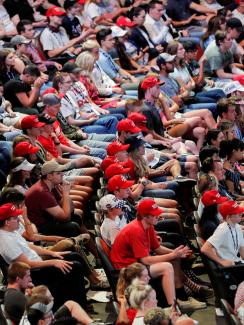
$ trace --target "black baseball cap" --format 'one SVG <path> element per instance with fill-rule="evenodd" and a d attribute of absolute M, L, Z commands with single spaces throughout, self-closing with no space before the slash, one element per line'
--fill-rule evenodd
<path fill-rule="evenodd" d="M 244 30 L 243 26 L 241 22 L 238 18 L 232 17 L 234 18 L 230 18 L 227 22 L 226 25 L 228 29 L 228 27 L 234 29 L 235 29 L 239 32 L 243 32 Z"/>
<path fill-rule="evenodd" d="M 64 5 L 63 6 L 65 10 L 66 10 L 72 7 L 76 4 L 77 4 L 77 1 L 75 0 L 65 0 Z"/>
<path fill-rule="evenodd" d="M 81 68 L 74 62 L 66 62 L 63 66 L 62 70 L 63 72 L 72 73 L 76 73 L 81 71 Z"/>
<path fill-rule="evenodd" d="M 50 115 L 46 114 L 41 114 L 43 115 L 39 115 L 38 118 L 39 122 L 40 122 L 44 123 L 48 125 L 53 124 L 56 120 L 56 118 L 52 118 Z"/>

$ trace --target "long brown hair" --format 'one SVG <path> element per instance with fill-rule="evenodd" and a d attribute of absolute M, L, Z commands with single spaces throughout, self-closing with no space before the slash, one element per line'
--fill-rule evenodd
<path fill-rule="evenodd" d="M 142 264 L 137 262 L 132 264 L 127 267 L 120 270 L 120 273 L 117 285 L 116 294 L 117 298 L 118 297 L 125 294 L 125 290 L 132 282 L 135 278 L 140 277 L 142 272 L 144 271 L 146 267 Z"/>

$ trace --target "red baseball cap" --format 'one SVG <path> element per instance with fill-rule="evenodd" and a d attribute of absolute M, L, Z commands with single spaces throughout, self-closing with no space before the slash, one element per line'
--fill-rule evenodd
<path fill-rule="evenodd" d="M 138 127 L 143 131 L 147 132 L 149 131 L 146 125 L 147 121 L 146 117 L 143 114 L 136 112 L 131 114 L 127 117 L 130 119 L 134 122 L 137 127 Z"/>
<path fill-rule="evenodd" d="M 119 162 L 116 157 L 112 156 L 107 156 L 102 162 L 100 166 L 103 171 L 105 171 L 110 165 L 115 163 L 118 162 Z"/>
<path fill-rule="evenodd" d="M 140 216 L 148 216 L 146 215 L 158 216 L 165 212 L 164 211 L 163 209 L 159 208 L 155 201 L 152 199 L 142 199 L 137 206 L 137 214 Z"/>
<path fill-rule="evenodd" d="M 135 134 L 140 132 L 141 130 L 137 127 L 136 127 L 135 123 L 131 120 L 127 118 L 127 119 L 122 120 L 118 122 L 117 127 L 117 131 L 120 132 L 124 131 L 127 132 L 133 133 Z"/>
<path fill-rule="evenodd" d="M 129 173 L 130 169 L 131 168 L 125 168 L 119 163 L 114 163 L 107 167 L 107 169 L 105 171 L 105 175 L 104 173 L 105 178 L 109 179 L 110 178 L 116 175 L 125 174 Z"/>
<path fill-rule="evenodd" d="M 87 2 L 85 1 L 87 0 L 79 0 L 78 3 L 82 5 Z"/>
<path fill-rule="evenodd" d="M 113 156 L 117 153 L 121 151 L 125 151 L 129 148 L 129 144 L 125 145 L 124 145 L 117 141 L 113 141 L 115 142 L 110 143 L 107 148 L 107 153 L 109 156 Z"/>
<path fill-rule="evenodd" d="M 14 155 L 17 156 L 24 156 L 28 154 L 34 154 L 40 150 L 40 148 L 36 146 L 34 146 L 28 142 L 25 142 L 25 141 L 17 144 L 14 148 Z"/>
<path fill-rule="evenodd" d="M 116 175 L 112 177 L 111 177 L 108 182 L 107 188 L 109 192 L 112 192 L 116 190 L 129 188 L 130 187 L 133 185 L 134 185 L 134 181 L 125 180 L 127 179 L 124 176 L 120 175 Z"/>
<path fill-rule="evenodd" d="M 48 88 L 42 92 L 42 97 L 46 95 L 47 94 L 58 94 L 57 90 L 55 88 L 51 87 L 49 88 Z"/>
<path fill-rule="evenodd" d="M 225 202 L 228 201 L 228 198 L 220 195 L 218 191 L 214 190 L 209 190 L 211 191 L 206 191 L 202 196 L 201 200 L 202 204 L 206 207 L 216 204 L 220 204 Z"/>
<path fill-rule="evenodd" d="M 21 215 L 23 211 L 24 210 L 18 209 L 11 203 L 8 203 L 1 206 L 0 207 L 0 220 L 2 221 L 6 220 L 11 217 L 15 217 Z"/>
<path fill-rule="evenodd" d="M 54 16 L 61 16 L 66 14 L 66 12 L 61 8 L 57 6 L 52 6 L 54 7 L 51 7 L 47 10 L 46 15 L 47 17 Z"/>
<path fill-rule="evenodd" d="M 244 207 L 242 207 L 235 201 L 229 201 L 220 205 L 218 209 L 223 218 L 225 218 L 230 215 L 244 214 Z"/>
<path fill-rule="evenodd" d="M 160 85 L 164 83 L 164 81 L 160 81 L 157 77 L 153 76 L 148 76 L 150 77 L 146 77 L 141 83 L 141 88 L 145 90 L 149 89 L 157 85 Z"/>
<path fill-rule="evenodd" d="M 136 25 L 136 23 L 131 21 L 128 17 L 122 16 L 118 17 L 118 18 L 116 22 L 116 25 L 120 27 L 132 27 Z"/>
<path fill-rule="evenodd" d="M 46 123 L 39 122 L 37 115 L 29 115 L 25 117 L 24 117 L 21 122 L 21 128 L 24 129 L 29 129 L 34 127 L 35 128 L 43 127 L 45 124 Z"/>

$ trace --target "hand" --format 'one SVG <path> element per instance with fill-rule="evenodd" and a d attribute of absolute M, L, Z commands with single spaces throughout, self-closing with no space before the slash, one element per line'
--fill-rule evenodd
<path fill-rule="evenodd" d="M 105 115 L 110 113 L 109 110 L 102 109 L 100 112 L 102 115 Z"/>
<path fill-rule="evenodd" d="M 87 146 L 85 145 L 81 147 L 80 152 L 86 154 L 88 154 L 90 152 L 90 148 Z"/>
<path fill-rule="evenodd" d="M 235 265 L 234 261 L 226 259 L 222 259 L 220 263 L 223 267 L 226 267 Z"/>
<path fill-rule="evenodd" d="M 41 88 L 42 86 L 46 81 L 43 79 L 45 78 L 39 77 L 34 81 L 34 87 L 37 88 Z"/>
<path fill-rule="evenodd" d="M 120 87 L 114 87 L 113 89 L 112 87 L 112 92 L 118 94 L 123 94 L 126 92 Z"/>
<path fill-rule="evenodd" d="M 196 18 L 196 16 L 198 15 L 194 14 L 187 19 L 187 23 L 189 23 Z"/>
<path fill-rule="evenodd" d="M 165 26 L 167 26 L 171 24 L 172 23 L 172 19 L 168 18 L 170 19 L 167 19 L 164 23 Z"/>
<path fill-rule="evenodd" d="M 153 161 L 154 157 L 154 153 L 150 153 L 146 155 L 147 159 L 148 163 L 149 162 Z"/>
<path fill-rule="evenodd" d="M 70 192 L 71 184 L 68 182 L 63 182 L 62 187 L 63 196 L 65 194 L 69 194 Z"/>
<path fill-rule="evenodd" d="M 83 29 L 82 34 L 81 32 L 82 39 L 86 38 L 88 35 L 93 34 L 95 33 L 94 29 L 90 28 L 86 29 Z"/>
<path fill-rule="evenodd" d="M 180 245 L 180 246 L 173 250 L 172 255 L 174 259 L 178 258 L 182 258 L 184 256 L 185 252 L 185 247 L 182 245 Z"/>
<path fill-rule="evenodd" d="M 164 51 L 164 48 L 161 44 L 156 46 L 156 50 L 161 53 Z"/>
<path fill-rule="evenodd" d="M 71 251 L 67 251 L 61 252 L 50 251 L 50 256 L 54 257 L 56 259 L 61 259 L 65 258 L 63 256 L 68 254 L 72 252 Z"/>
<path fill-rule="evenodd" d="M 55 62 L 54 65 L 57 69 L 59 72 L 62 68 L 62 65 L 57 62 Z"/>
<path fill-rule="evenodd" d="M 127 303 L 126 297 L 124 295 L 120 295 L 118 298 L 118 301 L 120 305 L 126 305 Z"/>
<path fill-rule="evenodd" d="M 65 274 L 69 273 L 72 269 L 72 266 L 73 262 L 62 260 L 53 260 L 52 262 L 52 266 L 53 266 L 59 269 Z M 62 285 L 61 283 L 60 285 Z"/>
<path fill-rule="evenodd" d="M 11 112 L 10 111 L 9 116 L 12 118 L 16 117 L 16 113 L 15 112 Z"/>

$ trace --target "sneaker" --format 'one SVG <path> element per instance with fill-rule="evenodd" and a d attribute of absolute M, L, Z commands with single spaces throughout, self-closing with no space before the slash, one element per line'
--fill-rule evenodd
<path fill-rule="evenodd" d="M 102 269 L 95 269 L 95 271 L 97 274 L 98 279 L 101 280 L 107 280 L 107 277 L 105 271 Z"/>
<path fill-rule="evenodd" d="M 90 290 L 96 291 L 99 290 L 109 289 L 110 287 L 110 286 L 107 280 L 102 280 L 96 283 L 91 283 L 90 288 Z"/>
<path fill-rule="evenodd" d="M 211 289 L 205 286 L 201 286 L 200 290 L 199 291 L 199 295 L 207 299 L 212 298 L 214 295 L 214 291 Z"/>
<path fill-rule="evenodd" d="M 177 300 L 179 304 L 180 310 L 183 312 L 196 310 L 203 309 L 207 307 L 207 304 L 204 302 L 200 302 L 192 297 L 189 297 L 188 300 L 184 301 L 177 299 Z"/>
<path fill-rule="evenodd" d="M 196 180 L 194 179 L 188 178 L 181 175 L 179 175 L 177 176 L 173 179 L 179 183 L 189 183 L 187 184 L 194 186 L 192 185 L 196 185 Z"/>
<path fill-rule="evenodd" d="M 190 269 L 186 269 L 188 270 L 184 270 L 184 272 L 188 278 L 189 278 L 194 282 L 199 285 L 207 287 L 211 287 L 211 283 L 203 280 L 196 276 L 196 274 Z"/>
<path fill-rule="evenodd" d="M 78 244 L 83 244 L 83 245 L 89 241 L 90 239 L 90 235 L 87 233 L 83 233 L 85 234 L 81 234 L 75 237 L 72 237 L 72 238 L 74 241 L 80 243 Z"/>

